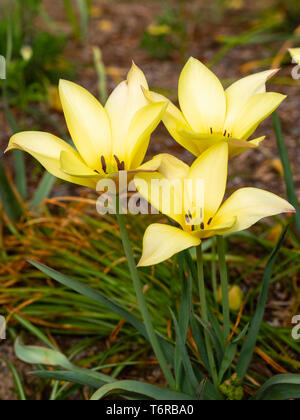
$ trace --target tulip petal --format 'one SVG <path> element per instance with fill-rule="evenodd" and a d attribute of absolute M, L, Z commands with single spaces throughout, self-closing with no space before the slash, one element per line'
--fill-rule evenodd
<path fill-rule="evenodd" d="M 163 214 L 168 216 L 182 226 L 185 226 L 183 204 L 183 193 L 182 180 L 178 178 L 173 180 L 169 180 L 158 172 L 153 173 L 140 173 L 134 177 L 135 186 L 137 190 L 144 199 L 149 202 L 152 206 Z"/>
<path fill-rule="evenodd" d="M 262 93 L 254 95 L 249 99 L 241 114 L 239 116 L 238 120 L 235 121 L 232 132 L 233 137 L 246 140 L 252 135 L 260 123 L 266 118 L 273 113 L 276 108 L 282 103 L 286 96 L 276 93 L 269 92 L 267 93 Z"/>
<path fill-rule="evenodd" d="M 197 180 L 202 180 L 204 189 L 204 223 L 206 223 L 209 219 L 215 215 L 221 204 L 225 193 L 227 179 L 228 161 L 228 146 L 227 142 L 220 142 L 207 150 L 194 162 L 195 163 L 191 166 L 188 178 L 193 180 L 193 187 L 197 187 Z M 197 197 L 197 192 L 193 189 L 192 194 L 190 194 L 191 207 L 198 212 L 198 206 L 202 204 L 195 202 L 195 197 Z"/>
<path fill-rule="evenodd" d="M 231 158 L 236 156 L 250 149 L 254 149 L 259 147 L 261 142 L 265 139 L 265 136 L 249 141 L 241 140 L 230 139 L 229 143 L 228 141 L 229 147 L 229 157 Z"/>
<path fill-rule="evenodd" d="M 60 80 L 59 92 L 66 121 L 70 134 L 79 153 L 89 167 L 95 170 L 101 168 L 101 156 L 109 157 L 111 154 L 111 132 L 109 120 L 105 110 L 97 99 L 85 89 L 80 86 L 68 81 Z"/>
<path fill-rule="evenodd" d="M 140 166 L 145 156 L 148 147 L 151 134 L 156 128 L 160 122 L 167 105 L 165 102 L 155 103 L 149 104 L 137 111 L 132 120 L 125 140 L 126 148 L 126 162 L 129 167 L 125 169 L 135 169 Z"/>
<path fill-rule="evenodd" d="M 289 51 L 293 60 L 294 63 L 296 63 L 300 64 L 300 48 L 293 48 L 289 49 Z"/>
<path fill-rule="evenodd" d="M 141 88 L 148 89 L 147 81 L 142 71 L 134 64 L 128 74 L 127 80 L 120 83 L 114 90 L 108 99 L 105 108 L 110 118 L 112 131 L 112 152 L 118 157 L 120 161 L 125 160 L 127 151 L 126 137 L 133 118 L 137 112 L 148 104 Z"/>
<path fill-rule="evenodd" d="M 189 166 L 179 159 L 169 154 L 160 154 L 155 156 L 152 160 L 142 165 L 139 169 L 153 170 L 153 169 L 157 171 L 166 178 L 171 181 L 177 178 L 184 179 L 188 174 L 190 169 Z"/>
<path fill-rule="evenodd" d="M 138 265 L 139 267 L 144 266 L 151 266 L 162 262 L 170 258 L 177 253 L 194 246 L 198 246 L 201 242 L 201 240 L 192 234 L 185 232 L 175 227 L 161 224 L 152 224 L 146 230 L 143 241 L 143 253 L 140 261 Z"/>
<path fill-rule="evenodd" d="M 199 155 L 198 150 L 194 142 L 191 138 L 191 136 L 187 136 L 181 135 L 181 131 L 184 132 L 192 132 L 192 129 L 186 120 L 182 112 L 170 101 L 165 97 L 157 93 L 145 90 L 144 93 L 147 99 L 151 102 L 158 102 L 167 101 L 168 105 L 166 110 L 163 116 L 162 120 L 167 129 L 173 138 L 183 147 L 188 150 L 197 157 Z"/>
<path fill-rule="evenodd" d="M 216 215 L 213 221 L 214 225 L 224 224 L 235 215 L 237 219 L 236 222 L 232 228 L 228 229 L 227 233 L 237 232 L 247 229 L 263 218 L 283 213 L 290 213 L 295 212 L 294 207 L 285 200 L 270 192 L 254 188 L 244 188 L 235 192 L 222 206 Z"/>
<path fill-rule="evenodd" d="M 88 178 L 100 178 L 101 175 L 90 169 L 84 162 L 80 157 L 78 153 L 62 151 L 60 157 L 61 170 L 65 173 L 72 176 L 78 176 Z M 104 176 L 104 172 L 102 175 Z"/>
<path fill-rule="evenodd" d="M 226 96 L 227 104 L 227 113 L 226 117 L 225 128 L 230 134 L 236 121 L 246 105 L 248 101 L 253 95 L 266 92 L 266 82 L 278 72 L 278 70 L 269 70 L 262 72 L 258 73 L 243 78 L 232 84 L 225 92 Z"/>
<path fill-rule="evenodd" d="M 76 174 L 75 176 L 71 176 L 62 171 L 61 168 L 60 157 L 62 152 L 75 156 L 77 160 L 81 161 L 80 156 L 76 150 L 71 147 L 68 143 L 53 135 L 42 132 L 29 132 L 16 133 L 10 140 L 7 151 L 16 148 L 23 150 L 31 155 L 40 162 L 43 167 L 50 173 L 56 177 L 72 183 L 95 188 L 96 181 L 82 178 Z"/>
<path fill-rule="evenodd" d="M 212 128 L 214 132 L 222 132 L 224 126 L 226 111 L 226 102 L 225 93 L 221 83 L 217 77 L 204 65 L 199 61 L 191 57 L 183 69 L 180 77 L 178 93 L 179 95 L 179 102 L 184 115 L 194 131 L 202 133 L 210 133 Z"/>

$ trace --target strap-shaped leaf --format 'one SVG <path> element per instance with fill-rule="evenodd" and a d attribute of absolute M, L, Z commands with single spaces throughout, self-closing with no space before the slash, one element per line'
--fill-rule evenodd
<path fill-rule="evenodd" d="M 110 299 L 100 292 L 93 289 L 67 276 L 62 274 L 57 271 L 50 268 L 45 265 L 38 262 L 32 260 L 28 260 L 29 264 L 30 263 L 45 274 L 67 287 L 68 287 L 80 294 L 85 296 L 103 305 L 119 315 L 124 318 L 132 325 L 148 340 L 148 336 L 145 328 L 142 322 L 136 317 L 128 311 L 121 306 Z M 173 364 L 173 349 L 172 345 L 162 338 L 163 337 L 158 336 L 158 340 L 159 340 L 168 361 Z"/>
<path fill-rule="evenodd" d="M 156 386 L 136 381 L 125 380 L 121 381 L 117 381 L 113 383 L 102 386 L 91 398 L 91 400 L 99 400 L 111 393 L 127 392 L 140 395 L 156 400 L 168 400 L 172 401 L 183 400 L 195 400 L 195 398 L 189 395 L 181 393 L 168 390 L 161 387 Z"/>
<path fill-rule="evenodd" d="M 296 399 L 300 399 L 300 375 L 292 374 L 285 375 L 278 375 L 272 378 L 265 383 L 258 391 L 253 398 L 255 400 L 281 400 Z"/>
<path fill-rule="evenodd" d="M 257 308 L 250 327 L 248 334 L 241 351 L 238 361 L 236 370 L 237 374 L 240 378 L 244 378 L 248 369 L 250 363 L 252 359 L 260 328 L 262 323 L 268 296 L 269 286 L 272 275 L 274 265 L 278 254 L 282 245 L 288 229 L 288 225 L 282 233 L 277 244 L 270 257 L 265 270 L 262 283 L 262 290 L 258 300 Z"/>
<path fill-rule="evenodd" d="M 53 366 L 60 366 L 68 369 L 72 368 L 72 365 L 65 355 L 58 351 L 44 347 L 34 346 L 26 346 L 22 344 L 18 337 L 15 342 L 15 352 L 18 358 L 23 361 L 27 363 L 34 364 L 43 364 Z"/>
<path fill-rule="evenodd" d="M 0 198 L 3 205 L 4 210 L 7 216 L 13 221 L 18 221 L 20 218 L 23 212 L 21 205 L 18 200 L 15 194 L 10 185 L 6 175 L 5 170 L 1 162 L 0 163 Z"/>

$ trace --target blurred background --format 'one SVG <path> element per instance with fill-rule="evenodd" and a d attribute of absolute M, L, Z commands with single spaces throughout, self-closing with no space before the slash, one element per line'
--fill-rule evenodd
<path fill-rule="evenodd" d="M 81 344 L 79 353 L 84 355 L 83 365 L 104 364 L 108 361 L 116 370 L 116 376 L 124 373 L 125 377 L 139 377 L 137 365 L 129 369 L 134 360 L 147 360 L 150 365 L 146 370 L 151 382 L 160 381 L 159 373 L 151 366 L 151 356 L 143 353 L 138 343 L 133 348 L 129 338 L 132 331 L 124 325 L 122 330 L 123 344 L 110 335 L 119 322 L 118 317 L 87 304 L 80 307 L 74 296 L 28 266 L 24 258 L 32 257 L 100 288 L 129 308 L 136 303 L 120 247 L 115 241 L 116 229 L 109 218 L 100 219 L 95 212 L 95 192 L 54 180 L 36 161 L 21 152 L 10 153 L 3 158 L 3 154 L 12 133 L 24 130 L 43 130 L 69 140 L 58 95 L 57 85 L 60 78 L 72 80 L 87 88 L 104 103 L 111 90 L 125 77 L 133 59 L 145 73 L 151 88 L 162 93 L 176 102 L 178 78 L 183 65 L 190 56 L 196 57 L 214 70 L 225 86 L 246 75 L 272 67 L 282 69 L 268 84 L 268 90 L 288 94 L 288 99 L 280 106 L 279 113 L 291 167 L 296 195 L 300 197 L 300 80 L 293 79 L 291 74 L 294 67 L 287 49 L 300 46 L 300 2 L 295 0 L 159 0 L 136 1 L 98 0 L 0 0 L 0 55 L 6 56 L 8 78 L 1 80 L 0 119 L 0 193 L 2 201 L 0 227 L 0 313 L 9 318 L 8 340 L 0 342 L 0 356 L 18 368 L 28 396 L 32 399 L 50 398 L 51 384 L 30 379 L 25 375 L 29 368 L 14 359 L 12 341 L 21 329 L 33 341 L 46 337 L 71 352 Z M 287 251 L 282 258 L 268 309 L 268 322 L 261 343 L 263 348 L 253 369 L 255 381 L 270 376 L 278 369 L 297 371 L 300 365 L 298 347 L 289 340 L 288 323 L 300 306 L 299 254 Z M 232 190 L 242 186 L 265 188 L 286 198 L 284 170 L 271 117 L 258 128 L 257 136 L 268 136 L 259 150 L 243 154 L 231 161 L 229 185 Z M 270 224 L 262 224 L 257 228 L 263 239 L 260 243 L 248 238 L 239 246 L 232 239 L 231 272 L 236 284 L 240 284 L 245 293 L 250 293 L 250 305 L 256 298 L 262 266 L 281 229 L 283 222 L 275 220 Z M 169 285 L 173 275 L 167 264 L 157 268 L 156 281 L 146 269 L 144 281 L 158 283 L 148 293 L 154 317 L 156 306 L 163 307 L 172 302 Z M 161 124 L 153 136 L 147 157 L 162 152 L 172 153 L 190 163 L 193 157 L 173 141 Z M 11 366 L 4 362 L 0 366 L 0 399 L 16 398 L 16 388 L 8 370 Z M 133 237 L 138 255 L 145 221 L 136 220 Z M 62 393 L 63 398 L 85 398 L 84 390 L 77 386 Z M 165 319 L 157 319 L 157 328 L 167 332 L 167 313 Z M 120 345 L 123 351 L 122 365 L 114 356 L 118 349 Z M 282 328 L 275 333 L 278 347 L 268 325 Z M 289 239 L 292 249 L 300 249 L 294 236 Z M 175 283 L 170 289 L 176 294 L 178 287 Z M 99 358 L 99 337 L 102 359 Z"/>

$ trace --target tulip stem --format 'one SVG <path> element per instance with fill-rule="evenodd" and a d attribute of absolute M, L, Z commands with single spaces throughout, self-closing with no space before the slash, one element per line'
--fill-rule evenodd
<path fill-rule="evenodd" d="M 212 264 L 211 268 L 212 274 L 212 284 L 214 297 L 216 304 L 218 301 L 218 296 L 217 281 L 216 262 L 216 238 L 214 237 L 212 237 Z"/>
<path fill-rule="evenodd" d="M 230 335 L 230 318 L 229 297 L 228 274 L 226 262 L 226 257 L 225 240 L 223 236 L 218 236 L 218 245 L 219 265 L 221 281 L 222 291 L 222 297 L 223 315 L 224 335 L 225 343 Z"/>
<path fill-rule="evenodd" d="M 150 314 L 147 307 L 145 297 L 144 297 L 142 285 L 140 280 L 133 253 L 130 243 L 126 226 L 124 215 L 117 213 L 117 217 L 118 221 L 123 245 L 128 264 L 136 294 L 139 306 L 143 319 L 148 336 L 154 352 L 169 385 L 172 389 L 176 389 L 176 384 L 173 376 L 166 359 L 160 346 L 158 341 L 157 336 L 152 324 Z"/>
<path fill-rule="evenodd" d="M 198 280 L 198 284 L 200 301 L 202 314 L 202 319 L 207 326 L 209 323 L 208 311 L 206 295 L 204 274 L 202 245 L 201 244 L 196 248 L 197 256 Z M 215 361 L 212 348 L 211 342 L 208 331 L 204 328 L 204 333 L 207 353 L 211 372 L 212 377 L 214 384 L 217 390 L 219 384 Z"/>

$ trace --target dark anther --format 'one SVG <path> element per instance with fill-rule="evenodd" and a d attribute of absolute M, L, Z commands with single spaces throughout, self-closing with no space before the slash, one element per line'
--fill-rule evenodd
<path fill-rule="evenodd" d="M 117 166 L 119 171 L 125 170 L 125 163 L 124 161 L 120 162 L 120 161 L 116 155 L 114 155 L 115 161 L 116 159 Z"/>
<path fill-rule="evenodd" d="M 107 171 L 107 168 L 105 158 L 104 156 L 101 156 L 101 162 L 103 171 L 106 175 Z"/>
<path fill-rule="evenodd" d="M 230 133 L 228 133 L 228 139 L 230 137 Z"/>
<path fill-rule="evenodd" d="M 210 130 L 211 134 L 213 134 L 213 129 L 211 127 Z"/>
<path fill-rule="evenodd" d="M 224 134 L 224 138 L 225 136 L 226 138 L 227 130 L 225 130 Z"/>
<path fill-rule="evenodd" d="M 208 225 L 210 225 L 213 219 L 214 218 L 210 218 L 208 222 Z"/>
<path fill-rule="evenodd" d="M 188 214 L 186 214 L 185 217 L 186 223 L 189 224 L 190 222 L 190 218 Z"/>
<path fill-rule="evenodd" d="M 193 224 L 191 230 L 194 231 L 195 231 L 195 226 Z"/>
<path fill-rule="evenodd" d="M 192 215 L 189 209 L 188 214 L 189 218 L 192 219 Z"/>
<path fill-rule="evenodd" d="M 202 222 L 200 226 L 203 231 L 205 228 L 205 226 L 203 222 Z"/>

